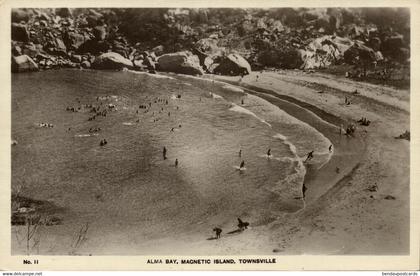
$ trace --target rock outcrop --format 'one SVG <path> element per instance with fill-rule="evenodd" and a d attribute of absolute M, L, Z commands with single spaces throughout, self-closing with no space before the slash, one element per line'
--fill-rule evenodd
<path fill-rule="evenodd" d="M 348 50 L 354 43 L 349 39 L 343 38 L 336 36 L 327 35 L 315 39 L 305 48 L 307 49 L 301 51 L 303 64 L 300 68 L 304 69 L 325 68 L 331 65 L 336 63 L 343 58 L 344 52 Z"/>

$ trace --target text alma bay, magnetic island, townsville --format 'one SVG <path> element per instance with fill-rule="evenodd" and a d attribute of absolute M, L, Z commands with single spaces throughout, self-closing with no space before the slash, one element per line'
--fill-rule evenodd
<path fill-rule="evenodd" d="M 196 264 L 200 265 L 205 264 L 236 264 L 238 260 L 239 264 L 272 264 L 276 263 L 276 259 L 274 258 L 265 259 L 263 258 L 248 258 L 246 259 L 239 259 L 236 261 L 233 259 L 179 259 L 181 260 L 175 259 L 149 259 L 147 260 L 147 264 Z"/>

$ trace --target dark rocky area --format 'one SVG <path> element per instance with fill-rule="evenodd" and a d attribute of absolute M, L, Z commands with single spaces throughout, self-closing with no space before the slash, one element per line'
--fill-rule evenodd
<path fill-rule="evenodd" d="M 58 8 L 54 9 L 13 9 L 11 28 L 12 72 L 18 72 L 68 67 L 73 68 L 116 69 L 127 68 L 138 70 L 159 70 L 190 74 L 211 73 L 229 75 L 244 75 L 253 70 L 285 69 L 326 70 L 334 68 L 333 72 L 355 79 L 391 84 L 398 81 L 400 86 L 409 84 L 410 40 L 410 14 L 408 9 L 400 8 L 323 8 L 223 9 L 140 8 L 130 9 L 79 9 Z M 100 56 L 111 51 L 105 63 Z M 99 57 L 102 62 L 94 61 Z"/>

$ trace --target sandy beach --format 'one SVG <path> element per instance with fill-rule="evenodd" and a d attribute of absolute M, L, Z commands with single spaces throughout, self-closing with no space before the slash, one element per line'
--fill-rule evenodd
<path fill-rule="evenodd" d="M 259 253 L 271 253 L 259 243 L 266 230 L 273 234 L 267 242 L 272 251 L 281 254 L 317 254 L 321 252 L 332 255 L 345 254 L 351 255 L 368 254 L 407 254 L 409 249 L 409 171 L 409 141 L 394 138 L 410 128 L 409 107 L 409 91 L 395 89 L 357 82 L 321 74 L 309 74 L 293 71 L 282 71 L 278 73 L 270 72 L 254 73 L 241 79 L 220 76 L 216 79 L 238 84 L 245 87 L 266 89 L 279 95 L 291 97 L 301 102 L 309 104 L 345 122 L 355 122 L 362 117 L 366 117 L 373 122 L 367 127 L 357 126 L 357 142 L 349 146 L 354 154 L 361 149 L 354 157 L 348 158 L 346 152 L 336 152 L 330 163 L 316 173 L 314 182 L 309 187 L 329 183 L 325 193 L 312 196 L 308 187 L 308 200 L 305 208 L 293 214 L 286 214 L 269 225 L 255 230 L 255 237 L 242 236 L 240 241 L 236 241 L 245 247 L 258 247 L 263 250 Z M 336 143 L 343 139 L 332 133 L 327 132 L 328 137 Z M 331 170 L 336 167 L 347 167 L 332 178 Z M 352 104 L 348 106 L 343 103 L 346 96 L 351 99 Z M 378 188 L 374 193 L 367 189 L 376 184 Z M 326 116 L 322 116 L 322 112 L 317 112 L 324 120 L 332 120 Z M 313 176 L 309 170 L 306 181 Z M 235 253 L 226 250 L 217 253 Z M 356 89 L 360 94 L 352 94 Z M 256 239 L 259 244 L 253 244 Z"/>

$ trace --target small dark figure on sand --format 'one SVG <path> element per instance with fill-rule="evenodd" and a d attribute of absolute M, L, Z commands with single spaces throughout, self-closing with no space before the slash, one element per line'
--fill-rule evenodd
<path fill-rule="evenodd" d="M 248 229 L 246 228 L 250 225 L 249 224 L 248 222 L 243 222 L 239 217 L 238 220 L 238 225 L 237 225 L 240 231 L 242 231 L 246 229 Z"/>
<path fill-rule="evenodd" d="M 242 150 L 240 148 L 239 152 L 239 156 L 240 158 L 242 154 Z"/>
<path fill-rule="evenodd" d="M 178 159 L 176 159 L 175 162 L 175 167 L 178 167 Z"/>
<path fill-rule="evenodd" d="M 345 99 L 345 103 L 346 105 L 350 105 L 351 103 L 351 102 L 346 96 Z"/>
<path fill-rule="evenodd" d="M 271 157 L 271 149 L 268 149 L 267 154 L 268 157 Z"/>
<path fill-rule="evenodd" d="M 336 167 L 336 172 L 337 174 L 340 173 L 340 168 L 338 167 Z"/>
<path fill-rule="evenodd" d="M 219 239 L 221 237 L 222 229 L 221 229 L 217 227 L 213 228 L 213 230 L 216 234 L 216 239 Z"/>
<path fill-rule="evenodd" d="M 243 106 L 244 104 L 244 100 L 242 98 L 241 103 Z"/>
<path fill-rule="evenodd" d="M 313 157 L 313 155 L 314 151 L 312 151 L 308 153 L 307 156 L 307 157 L 305 161 L 306 162 L 312 159 Z"/>
<path fill-rule="evenodd" d="M 332 143 L 329 147 L 329 152 L 332 152 L 332 147 L 333 147 Z"/>
<path fill-rule="evenodd" d="M 100 146 L 105 146 L 107 144 L 107 140 L 105 139 L 104 139 L 100 141 Z"/>
<path fill-rule="evenodd" d="M 305 200 L 305 196 L 307 188 L 305 185 L 306 184 L 303 184 L 302 189 L 303 200 L 304 198 Z"/>
<path fill-rule="evenodd" d="M 167 159 L 166 155 L 167 151 L 166 147 L 163 147 L 163 157 L 165 161 Z"/>
<path fill-rule="evenodd" d="M 240 165 L 240 169 L 241 169 L 245 167 L 245 163 L 243 160 Z"/>

